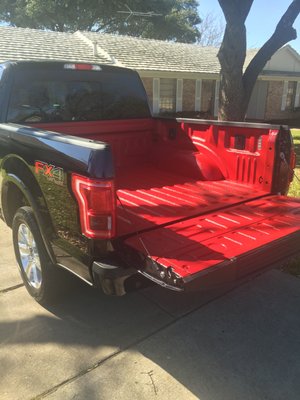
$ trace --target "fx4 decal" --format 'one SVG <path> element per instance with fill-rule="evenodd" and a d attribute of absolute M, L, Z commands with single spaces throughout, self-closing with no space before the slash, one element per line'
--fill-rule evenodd
<path fill-rule="evenodd" d="M 35 161 L 35 172 L 37 175 L 41 175 L 45 177 L 49 180 L 55 183 L 62 186 L 64 183 L 64 171 L 62 168 L 54 166 L 55 165 L 50 164 L 40 161 Z"/>

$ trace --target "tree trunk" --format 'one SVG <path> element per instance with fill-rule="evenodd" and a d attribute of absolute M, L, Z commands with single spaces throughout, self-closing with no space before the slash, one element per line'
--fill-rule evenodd
<path fill-rule="evenodd" d="M 251 61 L 246 70 L 243 77 L 243 81 L 245 90 L 245 102 L 249 103 L 252 92 L 256 81 L 259 74 L 262 70 L 267 62 L 275 53 L 278 50 L 288 42 L 297 38 L 297 32 L 292 26 L 300 11 L 300 0 L 294 0 L 291 4 L 279 22 L 273 34 L 270 38 L 260 49 Z"/>
<path fill-rule="evenodd" d="M 294 0 L 290 5 L 280 20 L 272 36 L 262 47 L 251 61 L 243 75 L 243 67 L 246 55 L 246 31 L 244 23 L 253 2 L 253 0 L 246 0 L 237 4 L 235 0 L 219 0 L 220 5 L 226 18 L 226 28 L 223 40 L 218 56 L 221 66 L 221 80 L 220 91 L 219 112 L 218 116 L 219 120 L 224 120 L 241 121 L 245 119 L 248 106 L 255 83 L 259 74 L 264 67 L 266 63 L 274 54 L 279 49 L 284 45 L 297 37 L 296 31 L 292 26 L 300 11 L 300 0 Z"/>
<path fill-rule="evenodd" d="M 221 66 L 220 98 L 219 103 L 219 109 L 218 116 L 219 120 L 226 120 L 239 121 L 244 119 L 245 112 L 243 75 L 243 67 L 246 55 L 246 34 L 245 21 L 254 0 L 248 0 L 238 3 L 234 0 L 218 0 L 221 6 L 226 20 L 226 27 L 221 47 L 219 51 L 218 56 Z"/>
<path fill-rule="evenodd" d="M 220 94 L 218 119 L 223 120 L 230 120 L 237 121 L 242 119 L 244 110 L 243 111 L 242 105 L 244 96 L 243 77 L 243 65 L 246 53 L 245 42 L 246 44 L 245 36 L 246 34 L 244 26 L 236 26 L 230 27 L 227 25 L 221 47 L 218 56 L 221 66 L 221 71 Z"/>

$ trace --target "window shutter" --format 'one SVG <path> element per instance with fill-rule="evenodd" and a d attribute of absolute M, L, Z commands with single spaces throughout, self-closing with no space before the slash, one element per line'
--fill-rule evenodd
<path fill-rule="evenodd" d="M 214 116 L 217 116 L 218 115 L 219 105 L 219 93 L 220 85 L 220 81 L 216 81 L 215 88 L 215 93 L 214 110 Z"/>
<path fill-rule="evenodd" d="M 176 112 L 182 111 L 183 97 L 183 80 L 181 79 L 177 79 L 176 97 Z"/>
<path fill-rule="evenodd" d="M 281 111 L 284 111 L 286 108 L 287 95 L 288 89 L 288 81 L 284 81 L 283 89 L 282 100 L 281 107 Z"/>
<path fill-rule="evenodd" d="M 300 82 L 297 82 L 296 90 L 295 99 L 294 107 L 296 108 L 300 106 Z"/>
<path fill-rule="evenodd" d="M 154 78 L 153 81 L 153 114 L 158 114 L 160 110 L 159 109 L 160 97 L 159 92 L 160 94 L 160 82 L 159 78 Z"/>
<path fill-rule="evenodd" d="M 201 94 L 202 84 L 202 80 L 200 79 L 201 80 L 196 80 L 195 98 L 195 111 L 201 111 Z"/>

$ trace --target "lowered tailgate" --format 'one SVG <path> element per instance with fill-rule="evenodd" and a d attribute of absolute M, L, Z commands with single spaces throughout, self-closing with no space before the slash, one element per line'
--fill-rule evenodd
<path fill-rule="evenodd" d="M 221 210 L 196 217 L 162 227 L 128 238 L 125 243 L 130 248 L 138 251 L 141 257 L 141 263 L 140 272 L 160 284 L 175 290 L 182 290 L 186 287 L 192 287 L 197 288 L 209 278 L 210 283 L 235 280 L 260 269 L 264 268 L 300 252 L 300 199 L 291 198 L 280 196 L 270 196 L 247 202 L 241 205 L 225 207 Z"/>

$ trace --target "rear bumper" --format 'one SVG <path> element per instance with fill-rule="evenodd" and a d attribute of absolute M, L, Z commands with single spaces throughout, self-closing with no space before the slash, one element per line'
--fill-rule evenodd
<path fill-rule="evenodd" d="M 107 263 L 97 261 L 92 264 L 92 273 L 95 286 L 102 289 L 104 293 L 108 295 L 121 296 L 126 294 L 146 287 L 151 285 L 151 281 L 145 278 L 134 268 L 127 268 L 123 266 L 115 265 Z"/>
<path fill-rule="evenodd" d="M 241 257 L 231 259 L 223 262 L 211 268 L 189 276 L 185 278 L 177 277 L 175 283 L 173 276 L 165 274 L 163 279 L 160 275 L 164 267 L 157 268 L 153 262 L 150 267 L 148 261 L 139 271 L 135 268 L 126 268 L 101 262 L 94 262 L 92 268 L 93 276 L 95 285 L 103 290 L 104 294 L 111 295 L 121 296 L 127 293 L 144 288 L 152 284 L 156 284 L 167 289 L 178 292 L 190 292 L 234 286 L 243 281 L 268 269 L 278 267 L 287 262 L 291 258 L 300 256 L 300 250 L 298 249 L 300 238 L 300 233 L 298 233 L 274 242 L 267 246 L 263 246 L 255 251 L 245 254 Z"/>

